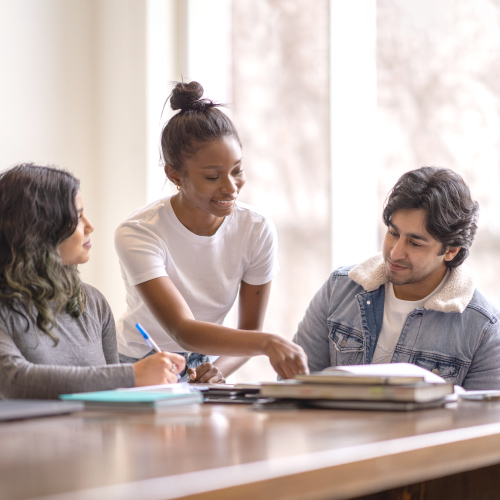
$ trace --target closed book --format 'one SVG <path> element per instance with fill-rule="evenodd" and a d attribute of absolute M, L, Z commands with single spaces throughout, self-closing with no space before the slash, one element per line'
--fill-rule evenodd
<path fill-rule="evenodd" d="M 444 406 L 448 401 L 442 398 L 437 400 L 421 402 L 401 401 L 363 401 L 341 400 L 301 400 L 306 401 L 305 408 L 335 409 L 354 410 L 389 411 L 411 411 L 438 408 Z"/>
<path fill-rule="evenodd" d="M 306 399 L 263 398 L 256 401 L 253 405 L 254 409 L 268 410 L 279 409 L 277 410 L 290 409 L 328 409 L 351 410 L 391 411 L 411 411 L 443 407 L 448 402 L 448 398 L 444 398 L 432 401 L 421 402 L 395 401 L 366 401 L 344 400 Z"/>
<path fill-rule="evenodd" d="M 0 421 L 21 419 L 46 416 L 61 415 L 81 411 L 85 408 L 82 403 L 77 401 L 40 400 L 28 399 L 10 399 L 10 400 L 0 400 Z"/>
<path fill-rule="evenodd" d="M 85 409 L 118 410 L 124 410 L 132 412 L 151 411 L 163 411 L 172 408 L 200 403 L 204 400 L 200 392 L 196 391 L 181 393 L 147 391 L 143 390 L 139 391 L 121 390 L 108 390 L 91 392 L 60 395 L 60 399 L 85 402 Z"/>
<path fill-rule="evenodd" d="M 259 396 L 264 397 L 295 399 L 355 400 L 364 401 L 392 401 L 425 402 L 441 399 L 455 391 L 452 383 L 433 383 L 421 382 L 414 384 L 401 385 L 379 384 L 338 384 L 308 383 L 297 380 L 287 380 L 282 382 L 270 383 L 262 383 Z"/>

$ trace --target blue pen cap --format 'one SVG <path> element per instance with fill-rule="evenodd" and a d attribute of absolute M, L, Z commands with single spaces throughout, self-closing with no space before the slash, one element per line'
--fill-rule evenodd
<path fill-rule="evenodd" d="M 153 348 L 153 346 L 150 341 L 148 333 L 146 332 L 140 323 L 136 323 L 136 325 L 135 325 L 139 332 L 141 333 L 145 340 L 148 345 L 152 348 Z"/>

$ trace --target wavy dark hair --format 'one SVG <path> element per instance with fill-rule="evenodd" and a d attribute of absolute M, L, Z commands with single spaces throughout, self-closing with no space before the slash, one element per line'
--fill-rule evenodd
<path fill-rule="evenodd" d="M 32 164 L 20 164 L 0 174 L 0 301 L 10 309 L 33 321 L 41 331 L 50 336 L 57 345 L 59 339 L 52 331 L 57 315 L 64 310 L 74 317 L 79 317 L 85 306 L 85 298 L 76 266 L 64 265 L 58 250 L 60 243 L 73 234 L 78 224 L 78 215 L 75 205 L 75 197 L 79 190 L 79 181 L 71 173 L 52 167 L 39 166 Z"/>
<path fill-rule="evenodd" d="M 197 82 L 193 81 L 188 83 L 177 82 L 169 98 L 172 110 L 181 110 L 171 118 L 163 128 L 161 136 L 161 149 L 164 163 L 170 165 L 180 173 L 184 173 L 182 166 L 185 158 L 194 154 L 208 142 L 231 136 L 235 138 L 241 147 L 241 142 L 234 124 L 225 113 L 218 109 L 221 105 L 203 97 L 203 87 Z"/>
<path fill-rule="evenodd" d="M 460 175 L 449 169 L 434 167 L 423 167 L 403 174 L 389 193 L 383 211 L 383 221 L 388 227 L 393 214 L 399 210 L 423 209 L 426 214 L 426 230 L 435 239 L 443 244 L 442 255 L 446 252 L 446 247 L 462 247 L 452 261 L 445 261 L 446 266 L 450 268 L 459 267 L 467 257 L 476 233 L 479 208 L 479 204 L 471 198 L 470 190 Z"/>

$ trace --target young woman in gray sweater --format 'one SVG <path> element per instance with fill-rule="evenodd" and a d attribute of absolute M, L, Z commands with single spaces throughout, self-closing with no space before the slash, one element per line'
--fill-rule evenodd
<path fill-rule="evenodd" d="M 80 281 L 77 266 L 88 261 L 91 247 L 90 233 L 95 229 L 85 214 L 78 180 L 67 171 L 24 163 L 0 174 L 0 398 L 56 398 L 60 394 L 177 382 L 176 374 L 184 369 L 185 363 L 183 356 L 166 352 L 157 353 L 133 364 L 119 364 L 114 319 L 107 301 L 98 290 Z"/>

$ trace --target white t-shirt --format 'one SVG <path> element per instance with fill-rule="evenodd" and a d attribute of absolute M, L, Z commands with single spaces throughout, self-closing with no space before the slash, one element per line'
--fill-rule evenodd
<path fill-rule="evenodd" d="M 276 230 L 271 220 L 248 205 L 237 202 L 232 213 L 226 217 L 214 236 L 199 236 L 188 230 L 177 218 L 167 197 L 139 209 L 117 228 L 115 235 L 115 244 L 126 289 L 127 310 L 117 323 L 118 352 L 131 357 L 141 358 L 151 350 L 134 325 L 139 322 L 163 350 L 181 352 L 186 351 L 169 336 L 156 320 L 136 291 L 135 285 L 160 277 L 168 276 L 181 294 L 197 320 L 221 324 L 234 303 L 242 280 L 251 285 L 260 285 L 271 281 L 278 271 Z"/>
<path fill-rule="evenodd" d="M 426 302 L 444 286 L 450 273 L 448 272 L 438 286 L 432 293 L 420 300 L 416 301 L 407 301 L 396 298 L 393 286 L 390 282 L 386 284 L 386 291 L 384 305 L 384 310 L 383 323 L 377 344 L 373 356 L 372 363 L 390 363 L 402 329 L 408 315 L 414 310 L 418 308 L 422 308 Z"/>

